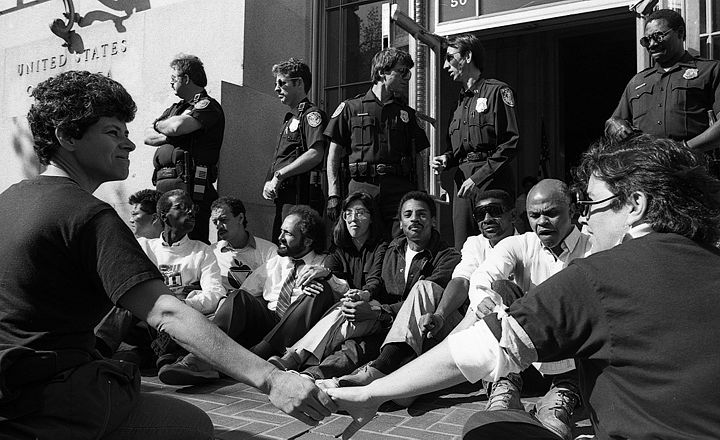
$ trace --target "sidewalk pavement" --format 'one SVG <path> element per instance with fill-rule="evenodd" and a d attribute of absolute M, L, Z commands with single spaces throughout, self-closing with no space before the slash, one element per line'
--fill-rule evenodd
<path fill-rule="evenodd" d="M 180 387 L 162 384 L 156 376 L 143 376 L 142 381 L 142 391 L 169 395 L 189 402 L 206 411 L 214 423 L 216 438 L 224 440 L 263 439 L 331 440 L 339 436 L 351 421 L 350 416 L 333 414 L 316 427 L 311 427 L 285 414 L 270 404 L 267 397 L 254 388 L 234 381 L 223 379 L 209 385 Z M 465 383 L 452 388 L 420 397 L 410 408 L 403 408 L 391 403 L 383 405 L 377 417 L 356 434 L 353 439 L 363 440 L 388 439 L 447 440 L 460 439 L 464 424 L 471 415 L 484 409 L 487 398 L 480 385 Z M 580 420 L 575 427 L 575 435 L 592 434 L 588 420 Z M 538 398 L 523 398 L 524 405 L 529 409 Z"/>

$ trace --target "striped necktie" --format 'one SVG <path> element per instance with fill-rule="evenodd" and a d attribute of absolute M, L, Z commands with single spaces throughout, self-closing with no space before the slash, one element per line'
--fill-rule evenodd
<path fill-rule="evenodd" d="M 276 312 L 279 317 L 282 318 L 291 304 L 291 300 L 292 294 L 295 284 L 297 270 L 300 266 L 304 265 L 304 261 L 301 259 L 293 259 L 293 267 L 288 276 L 282 285 L 276 307 Z"/>

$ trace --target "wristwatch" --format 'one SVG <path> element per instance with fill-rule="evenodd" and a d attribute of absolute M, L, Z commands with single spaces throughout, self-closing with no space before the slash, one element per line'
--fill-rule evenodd
<path fill-rule="evenodd" d="M 282 171 L 278 170 L 274 172 L 274 179 L 275 177 L 278 181 L 282 181 L 283 177 Z"/>

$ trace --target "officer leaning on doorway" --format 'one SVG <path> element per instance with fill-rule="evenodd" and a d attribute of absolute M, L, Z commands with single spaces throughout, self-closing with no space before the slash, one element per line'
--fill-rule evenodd
<path fill-rule="evenodd" d="M 275 90 L 281 102 L 290 108 L 284 119 L 282 130 L 278 139 L 273 161 L 267 175 L 267 180 L 263 189 L 263 198 L 274 201 L 276 209 L 272 232 L 272 240 L 277 244 L 282 222 L 293 205 L 305 204 L 322 213 L 324 201 L 321 185 L 322 161 L 326 150 L 327 140 L 323 133 L 327 124 L 327 115 L 310 101 L 307 96 L 312 84 L 312 77 L 309 67 L 301 61 L 294 58 L 288 60 L 273 66 L 272 72 L 275 77 Z"/>
<path fill-rule="evenodd" d="M 414 110 L 405 104 L 405 97 L 414 62 L 408 53 L 393 47 L 379 52 L 374 56 L 371 69 L 373 85 L 367 93 L 342 102 L 334 112 L 325 132 L 331 139 L 327 162 L 328 180 L 328 216 L 332 221 L 338 218 L 342 194 L 362 191 L 371 195 L 377 200 L 385 226 L 392 226 L 392 235 L 397 236 L 400 232 L 397 216 L 399 201 L 405 193 L 417 189 L 415 166 L 416 152 L 429 147 L 429 141 L 424 131 L 419 127 Z M 350 180 L 348 188 L 341 188 L 340 165 L 343 154 L 348 157 Z"/>
<path fill-rule="evenodd" d="M 180 54 L 170 63 L 171 71 L 171 86 L 181 101 L 174 104 L 163 113 L 146 132 L 145 144 L 155 147 L 153 181 L 159 191 L 164 193 L 172 189 L 183 189 L 192 195 L 193 201 L 197 206 L 195 229 L 189 234 L 190 238 L 208 243 L 210 209 L 211 203 L 219 197 L 213 184 L 216 180 L 218 172 L 217 165 L 224 134 L 225 118 L 221 105 L 206 93 L 207 79 L 202 61 L 196 56 Z"/>

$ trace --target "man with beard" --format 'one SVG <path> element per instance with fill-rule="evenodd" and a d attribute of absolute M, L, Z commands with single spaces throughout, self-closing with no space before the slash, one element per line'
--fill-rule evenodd
<path fill-rule="evenodd" d="M 239 288 L 251 272 L 264 264 L 276 254 L 277 248 L 273 243 L 253 235 L 247 228 L 247 217 L 245 207 L 241 200 L 231 197 L 221 197 L 213 202 L 211 209 L 211 221 L 216 228 L 218 241 L 212 247 L 218 263 L 222 277 L 224 288 L 229 289 L 235 289 Z"/>
<path fill-rule="evenodd" d="M 544 179 L 534 186 L 527 196 L 527 213 L 532 232 L 507 238 L 496 245 L 471 277 L 469 294 L 471 301 L 471 308 L 465 321 L 459 326 L 459 330 L 467 327 L 476 320 L 496 311 L 496 305 L 508 306 L 527 292 L 567 266 L 573 260 L 586 257 L 590 252 L 589 236 L 581 233 L 572 223 L 574 212 L 573 197 L 566 183 L 553 179 Z M 578 379 L 573 359 L 537 364 L 537 369 L 552 380 L 552 387 L 536 404 L 534 411 L 537 419 L 546 427 L 564 439 L 570 436 L 569 420 L 575 408 L 580 402 L 578 392 Z M 512 373 L 495 381 L 490 391 L 487 407 L 490 411 L 512 409 L 525 410 L 519 398 L 524 381 L 519 374 Z"/>
<path fill-rule="evenodd" d="M 174 295 L 191 307 L 206 315 L 213 314 L 226 293 L 215 257 L 210 246 L 200 241 L 191 239 L 187 236 L 195 226 L 195 212 L 196 206 L 187 192 L 181 189 L 168 191 L 160 197 L 157 203 L 157 211 L 164 228 L 160 238 L 139 240 L 140 246 L 152 262 L 158 267 L 166 285 Z M 102 353 L 110 357 L 124 340 L 139 348 L 133 352 L 141 354 L 150 343 L 147 339 L 150 335 L 155 339 L 152 344 L 157 356 L 157 368 L 175 361 L 181 351 L 180 347 L 169 338 L 166 333 L 150 331 L 146 325 L 133 317 L 129 311 L 119 307 L 113 307 L 96 329 L 97 345 Z"/>
<path fill-rule="evenodd" d="M 646 48 L 655 65 L 640 72 L 630 80 L 612 116 L 605 124 L 606 134 L 618 141 L 625 139 L 635 132 L 640 132 L 684 142 L 690 147 L 704 152 L 717 147 L 720 140 L 720 124 L 711 125 L 720 110 L 720 61 L 709 60 L 694 56 L 686 51 L 683 43 L 686 37 L 686 27 L 682 15 L 672 10 L 661 8 L 648 16 L 644 34 L 639 43 Z"/>
<path fill-rule="evenodd" d="M 240 289 L 230 292 L 226 300 L 218 310 L 212 321 L 234 340 L 264 359 L 281 354 L 311 328 L 334 302 L 333 292 L 326 281 L 312 290 L 296 285 L 296 279 L 303 266 L 321 265 L 326 255 L 322 253 L 324 244 L 324 227 L 318 213 L 307 206 L 300 205 L 292 208 L 282 224 L 276 256 L 257 269 L 245 280 Z M 201 383 L 219 378 L 218 373 L 196 356 L 189 354 L 174 364 L 163 367 L 159 373 L 160 380 L 167 384 L 180 385 Z"/>
<path fill-rule="evenodd" d="M 262 195 L 265 199 L 274 201 L 276 208 L 272 231 L 273 240 L 277 240 L 282 221 L 294 205 L 305 204 L 322 213 L 324 202 L 321 186 L 321 170 L 327 142 L 323 132 L 327 124 L 327 117 L 324 111 L 309 101 L 308 95 L 312 82 L 312 77 L 309 67 L 304 63 L 294 58 L 273 66 L 272 72 L 275 77 L 275 91 L 283 104 L 289 107 L 290 111 L 285 115 L 282 132 L 279 137 L 272 164 L 268 171 Z"/>
<path fill-rule="evenodd" d="M 477 196 L 473 215 L 481 232 L 480 235 L 468 237 L 462 249 L 462 257 L 460 262 L 454 269 L 451 280 L 444 291 L 435 311 L 431 311 L 421 316 L 420 327 L 422 331 L 428 338 L 435 337 L 447 324 L 449 316 L 458 314 L 460 309 L 467 300 L 471 276 L 483 262 L 492 248 L 505 238 L 517 233 L 513 225 L 515 214 L 512 198 L 507 191 L 497 189 L 484 191 Z M 455 321 L 450 330 L 460 321 Z"/>
<path fill-rule="evenodd" d="M 422 316 L 433 311 L 450 279 L 451 273 L 460 260 L 460 254 L 441 239 L 435 227 L 436 206 L 434 201 L 427 193 L 414 191 L 404 195 L 399 204 L 398 214 L 403 235 L 390 243 L 383 262 L 382 275 L 383 285 L 376 292 L 376 296 L 381 305 L 377 307 L 378 319 L 388 331 L 383 343 L 378 358 L 353 374 L 342 376 L 338 380 L 321 382 L 325 387 L 365 385 L 396 370 L 442 340 L 462 318 L 458 313 L 448 315 L 448 321 L 442 330 L 437 330 L 433 338 L 425 338 L 419 323 Z M 406 405 L 412 402 L 401 401 Z"/>
<path fill-rule="evenodd" d="M 341 102 L 334 112 L 325 132 L 331 141 L 327 157 L 328 191 L 327 215 L 333 222 L 338 219 L 343 193 L 366 192 L 376 199 L 385 225 L 392 236 L 397 237 L 400 231 L 396 215 L 400 200 L 404 194 L 417 189 L 415 170 L 416 153 L 430 146 L 425 132 L 418 126 L 415 110 L 405 104 L 408 82 L 412 74 L 413 60 L 407 52 L 392 47 L 374 54 L 371 69 L 373 86 L 363 95 Z M 350 183 L 347 188 L 342 188 L 340 169 L 342 156 L 348 157 Z"/>

